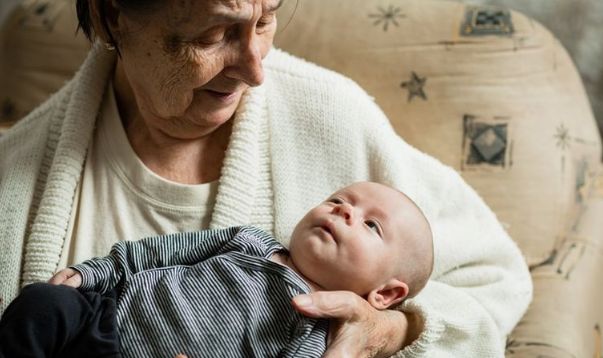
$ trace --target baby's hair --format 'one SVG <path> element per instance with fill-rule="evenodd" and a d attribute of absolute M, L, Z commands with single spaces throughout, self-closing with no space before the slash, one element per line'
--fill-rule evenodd
<path fill-rule="evenodd" d="M 399 268 L 398 274 L 409 287 L 409 291 L 406 299 L 414 297 L 425 287 L 433 271 L 434 265 L 434 256 L 433 235 L 430 224 L 420 207 L 407 195 L 403 192 L 395 188 L 391 188 L 403 196 L 415 209 L 425 225 L 416 235 L 423 234 L 427 234 L 426 237 L 415 238 L 415 241 L 418 241 L 429 246 L 428 248 L 422 245 L 414 249 L 426 251 L 429 261 L 427 266 L 419 260 L 420 255 L 410 255 L 411 259 L 402 261 Z"/>

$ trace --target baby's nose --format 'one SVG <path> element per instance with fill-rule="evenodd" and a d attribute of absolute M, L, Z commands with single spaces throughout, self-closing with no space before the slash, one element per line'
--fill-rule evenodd
<path fill-rule="evenodd" d="M 347 224 L 349 224 L 353 223 L 354 215 L 353 211 L 354 211 L 352 206 L 350 204 L 346 203 L 341 203 L 343 204 L 337 205 L 334 209 L 334 213 L 340 216 L 345 220 Z"/>

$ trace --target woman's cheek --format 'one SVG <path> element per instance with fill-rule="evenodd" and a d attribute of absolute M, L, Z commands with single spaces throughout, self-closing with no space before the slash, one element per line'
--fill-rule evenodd
<path fill-rule="evenodd" d="M 226 51 L 226 47 L 221 45 L 217 45 L 209 47 L 205 47 L 193 45 L 190 44 L 186 52 L 186 59 L 187 67 L 191 68 L 197 72 L 200 77 L 206 78 L 206 82 L 220 72 L 224 65 L 224 60 Z"/>

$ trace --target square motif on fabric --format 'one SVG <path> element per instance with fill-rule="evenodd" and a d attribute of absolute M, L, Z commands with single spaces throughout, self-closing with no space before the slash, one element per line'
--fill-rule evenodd
<path fill-rule="evenodd" d="M 482 118 L 471 115 L 465 115 L 463 119 L 463 151 L 461 167 L 462 170 L 482 169 L 496 169 L 501 170 L 508 169 L 512 164 L 512 143 L 510 133 L 510 120 L 506 117 Z"/>
<path fill-rule="evenodd" d="M 514 29 L 511 17 L 511 11 L 492 7 L 469 6 L 466 8 L 465 19 L 461 27 L 461 35 L 466 36 L 479 36 L 490 35 L 509 36 L 513 34 Z"/>

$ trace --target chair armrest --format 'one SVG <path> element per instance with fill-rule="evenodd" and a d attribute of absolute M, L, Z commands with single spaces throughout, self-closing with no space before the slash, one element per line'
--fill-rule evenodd
<path fill-rule="evenodd" d="M 580 215 L 573 229 L 567 236 L 559 238 L 558 243 L 547 259 L 531 267 L 534 284 L 534 299 L 527 313 L 507 341 L 507 357 L 553 357 L 557 358 L 574 357 L 599 357 L 603 354 L 602 349 L 603 345 L 601 329 L 603 324 L 603 312 L 601 305 L 603 294 L 603 217 L 603 175 L 593 178 L 590 187 L 591 195 L 583 205 Z"/>

